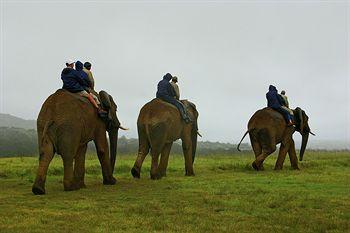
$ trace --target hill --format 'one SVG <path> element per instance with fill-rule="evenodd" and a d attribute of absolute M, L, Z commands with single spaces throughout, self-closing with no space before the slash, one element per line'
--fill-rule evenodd
<path fill-rule="evenodd" d="M 36 121 L 34 120 L 27 120 L 14 116 L 7 114 L 0 113 L 0 127 L 13 127 L 27 129 L 36 129 Z"/>

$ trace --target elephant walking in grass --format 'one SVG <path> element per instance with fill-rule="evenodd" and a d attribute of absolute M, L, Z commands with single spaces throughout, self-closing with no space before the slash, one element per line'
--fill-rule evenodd
<path fill-rule="evenodd" d="M 166 171 L 168 164 L 169 155 L 173 142 L 181 138 L 185 162 L 185 168 L 186 176 L 194 176 L 193 165 L 195 157 L 197 143 L 198 125 L 197 126 L 198 113 L 194 104 L 186 100 L 181 101 L 187 110 L 192 122 L 187 124 L 182 119 L 178 110 L 175 106 L 156 98 L 144 105 L 140 111 L 137 123 L 139 142 L 138 156 L 137 157 L 131 172 L 134 178 L 140 178 L 142 164 L 147 154 L 150 152 L 152 159 L 150 175 L 151 179 L 159 179 L 164 176 L 166 176 Z M 160 163 L 159 160 L 159 155 L 161 154 Z"/>
<path fill-rule="evenodd" d="M 248 125 L 248 129 L 239 143 L 237 147 L 238 151 L 241 143 L 246 135 L 249 133 L 251 144 L 256 158 L 252 165 L 255 170 L 263 170 L 263 163 L 267 156 L 273 153 L 276 149 L 276 145 L 280 143 L 281 144 L 277 160 L 275 166 L 275 170 L 281 170 L 287 153 L 288 153 L 291 165 L 293 169 L 299 169 L 295 148 L 295 144 L 292 137 L 294 132 L 297 131 L 302 135 L 302 141 L 299 158 L 301 162 L 309 139 L 309 134 L 315 135 L 311 131 L 308 122 L 309 119 L 305 112 L 299 108 L 293 109 L 296 126 L 287 126 L 282 115 L 276 111 L 270 108 L 265 108 L 257 111 L 250 119 Z"/>
<path fill-rule="evenodd" d="M 76 95 L 64 90 L 58 90 L 45 101 L 42 107 L 37 120 L 37 127 L 39 150 L 40 155 L 39 160 L 39 164 L 35 181 L 32 188 L 32 192 L 37 195 L 45 194 L 45 184 L 48 167 L 55 153 L 60 154 L 63 160 L 64 172 L 63 184 L 66 191 L 76 190 L 85 187 L 84 179 L 85 171 L 85 155 L 87 148 L 87 143 L 92 140 L 94 141 L 97 153 L 102 169 L 103 183 L 107 185 L 113 185 L 117 182 L 113 176 L 116 154 L 118 134 L 118 129 L 122 128 L 116 114 L 117 107 L 110 95 L 103 91 L 99 93 L 102 107 L 108 111 L 108 126 L 99 118 L 96 110 L 86 98 Z M 109 133 L 110 149 L 109 151 L 106 131 Z"/>

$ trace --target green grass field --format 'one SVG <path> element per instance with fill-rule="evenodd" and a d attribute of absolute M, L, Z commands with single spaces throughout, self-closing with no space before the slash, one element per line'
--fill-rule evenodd
<path fill-rule="evenodd" d="M 149 155 L 144 164 L 140 180 L 133 179 L 130 174 L 130 169 L 133 164 L 135 156 L 119 156 L 117 161 L 116 176 L 118 183 L 114 186 L 102 186 L 101 171 L 96 155 L 89 155 L 86 162 L 86 189 L 70 192 L 64 192 L 62 182 L 63 176 L 62 159 L 57 156 L 51 164 L 46 185 L 47 196 L 35 196 L 30 192 L 37 165 L 37 158 L 0 158 L 0 232 L 294 232 L 350 232 L 350 154 L 346 152 L 306 152 L 305 159 L 300 165 L 301 171 L 291 170 L 288 158 L 282 171 L 273 171 L 275 156 L 269 157 L 265 163 L 265 171 L 259 172 L 253 171 L 250 165 L 253 159 L 253 154 L 226 156 L 197 156 L 195 164 L 195 177 L 184 177 L 184 162 L 182 156 L 171 156 L 166 178 L 155 181 L 149 179 L 150 160 Z"/>

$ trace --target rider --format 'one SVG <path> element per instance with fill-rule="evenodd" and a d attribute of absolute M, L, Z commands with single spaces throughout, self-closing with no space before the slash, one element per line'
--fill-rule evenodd
<path fill-rule="evenodd" d="M 282 98 L 278 93 L 276 87 L 270 84 L 268 94 L 267 92 L 266 96 L 268 103 L 268 107 L 269 107 L 281 113 L 285 119 L 287 123 L 288 127 L 289 126 L 293 125 L 292 118 L 288 111 L 282 108 L 282 104 L 283 102 Z"/>
<path fill-rule="evenodd" d="M 176 94 L 173 87 L 172 86 L 169 81 L 172 79 L 172 75 L 169 73 L 167 73 L 167 74 L 163 76 L 163 80 L 162 80 L 158 83 L 158 87 L 156 95 L 156 97 L 161 99 L 177 107 L 180 112 L 181 116 L 184 120 L 186 123 L 190 123 L 192 121 L 185 110 L 184 106 L 178 101 L 174 98 L 176 95 Z"/>
<path fill-rule="evenodd" d="M 90 94 L 85 90 L 87 90 L 89 86 L 88 81 L 88 77 L 86 73 L 82 71 L 83 69 L 83 64 L 79 61 L 75 62 L 76 71 L 75 69 L 73 69 L 74 65 L 73 61 L 70 60 L 66 62 L 66 68 L 64 68 L 61 74 L 61 78 L 63 82 L 63 86 L 62 88 L 69 91 L 69 92 L 76 93 L 87 98 L 92 103 L 94 107 L 100 110 L 98 103 L 99 103 L 97 97 Z"/>
<path fill-rule="evenodd" d="M 90 62 L 85 62 L 84 65 L 83 71 L 88 75 L 88 79 L 90 88 L 93 90 L 94 90 L 94 84 L 95 84 L 93 76 L 91 70 L 91 66 L 92 66 Z"/>
<path fill-rule="evenodd" d="M 176 76 L 173 76 L 172 81 L 170 83 L 172 86 L 174 90 L 176 95 L 175 96 L 175 97 L 178 101 L 180 99 L 180 95 L 179 86 L 177 85 L 178 79 Z"/>
<path fill-rule="evenodd" d="M 283 90 L 282 89 L 280 96 L 281 98 L 282 96 L 282 108 L 288 111 L 290 115 L 294 116 L 292 115 L 294 115 L 293 110 L 292 111 L 289 107 L 289 103 L 288 98 L 285 94 L 287 93 Z"/>

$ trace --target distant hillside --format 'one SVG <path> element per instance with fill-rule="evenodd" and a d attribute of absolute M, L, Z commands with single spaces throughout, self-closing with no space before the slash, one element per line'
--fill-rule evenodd
<path fill-rule="evenodd" d="M 0 113 L 0 127 L 11 127 L 27 129 L 36 129 L 36 121 L 34 120 L 25 120 L 18 117 L 13 116 L 9 114 L 6 114 Z"/>
<path fill-rule="evenodd" d="M 13 156 L 32 155 L 37 154 L 38 149 L 37 142 L 37 134 L 36 130 L 32 129 L 13 128 L 4 127 L 0 127 L 0 157 L 5 156 Z"/>

